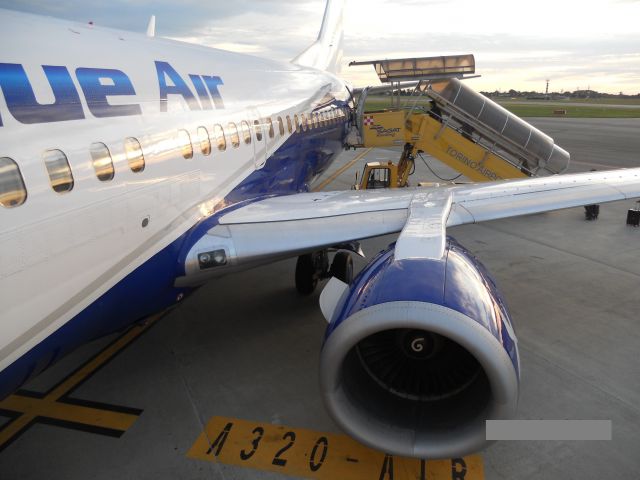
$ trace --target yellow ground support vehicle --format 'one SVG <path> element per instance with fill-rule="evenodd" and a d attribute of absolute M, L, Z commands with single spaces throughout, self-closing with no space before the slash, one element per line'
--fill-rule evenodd
<path fill-rule="evenodd" d="M 395 188 L 408 186 L 408 178 L 413 173 L 414 167 L 414 157 L 410 154 L 411 146 L 405 149 L 397 165 L 392 162 L 367 162 L 365 166 L 359 184 L 357 181 L 353 188 L 357 190 L 362 189 L 391 188 Z"/>

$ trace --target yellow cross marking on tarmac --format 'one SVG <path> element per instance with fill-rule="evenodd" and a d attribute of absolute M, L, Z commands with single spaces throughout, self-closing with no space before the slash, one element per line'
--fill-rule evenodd
<path fill-rule="evenodd" d="M 0 443 L 2 443 L 20 431 L 20 426 L 23 427 L 38 417 L 43 417 L 64 422 L 76 423 L 103 429 L 124 432 L 139 418 L 137 414 L 120 413 L 101 408 L 95 408 L 72 404 L 67 404 L 60 400 L 47 396 L 43 398 L 34 398 L 17 393 L 11 396 L 0 405 L 2 409 L 23 414 L 14 423 L 19 424 L 14 427 L 12 423 L 0 432 Z"/>
<path fill-rule="evenodd" d="M 0 452 L 34 423 L 46 423 L 113 436 L 120 436 L 132 426 L 143 410 L 69 398 L 69 395 L 99 369 L 155 323 L 165 312 L 148 318 L 145 323 L 135 325 L 45 394 L 23 391 L 19 391 L 0 402 L 0 414 L 14 418 L 0 429 Z"/>

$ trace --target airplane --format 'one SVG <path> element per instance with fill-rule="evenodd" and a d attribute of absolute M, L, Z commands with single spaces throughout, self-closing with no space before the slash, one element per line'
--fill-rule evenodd
<path fill-rule="evenodd" d="M 446 232 L 448 227 L 640 196 L 640 168 L 462 185 L 338 192 L 310 192 L 311 186 L 341 151 L 353 121 L 350 86 L 338 76 L 342 47 L 343 0 L 328 0 L 318 39 L 291 62 L 274 61 L 155 37 L 152 24 L 145 35 L 3 10 L 0 40 L 5 46 L 0 56 L 0 398 L 4 397 L 81 344 L 119 330 L 176 305 L 205 282 L 218 280 L 230 273 L 290 257 L 297 257 L 296 282 L 300 292 L 311 293 L 322 276 L 333 274 L 320 296 L 320 307 L 328 322 L 321 355 L 320 381 L 324 403 L 336 423 L 358 441 L 387 453 L 424 458 L 452 458 L 486 447 L 485 420 L 513 418 L 519 400 L 520 372 L 517 337 L 503 298 L 485 266 Z M 397 240 L 376 256 L 353 280 L 350 252 L 358 252 L 358 240 L 393 233 L 399 234 Z M 327 251 L 339 250 L 330 265 Z"/>

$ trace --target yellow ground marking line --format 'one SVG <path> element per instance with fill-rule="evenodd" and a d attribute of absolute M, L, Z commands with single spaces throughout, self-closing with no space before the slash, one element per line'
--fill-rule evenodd
<path fill-rule="evenodd" d="M 316 187 L 312 191 L 319 191 L 321 190 L 331 183 L 346 170 L 370 152 L 373 148 L 367 148 L 353 159 L 335 172 L 329 177 Z"/>
<path fill-rule="evenodd" d="M 98 368 L 109 361 L 112 357 L 123 349 L 158 320 L 162 314 L 159 314 L 151 317 L 145 323 L 136 325 L 131 328 L 108 347 L 49 392 L 47 398 L 51 397 L 57 399 L 64 395 L 81 383 L 84 379 Z"/>
<path fill-rule="evenodd" d="M 1 408 L 15 412 L 20 412 L 34 418 L 38 416 L 69 422 L 78 423 L 95 427 L 116 430 L 125 431 L 133 425 L 138 415 L 116 412 L 103 409 L 71 404 L 66 404 L 47 397 L 40 399 L 23 396 L 19 394 L 14 394 L 4 401 Z M 0 432 L 0 443 L 2 436 L 4 432 Z"/>
<path fill-rule="evenodd" d="M 22 433 L 36 418 L 32 415 L 24 414 L 19 417 L 4 427 L 0 432 L 0 450 L 6 444 Z"/>
<path fill-rule="evenodd" d="M 423 460 L 393 456 L 365 447 L 346 435 L 318 432 L 309 430 L 222 417 L 212 417 L 187 454 L 191 458 L 295 476 L 317 479 L 366 480 L 480 480 L 484 478 L 483 461 L 479 454 L 448 460 Z"/>
<path fill-rule="evenodd" d="M 48 392 L 41 397 L 17 393 L 10 396 L 0 402 L 0 410 L 17 413 L 17 417 L 0 429 L 0 450 L 26 430 L 30 424 L 40 419 L 57 421 L 63 424 L 74 424 L 86 427 L 123 433 L 130 428 L 137 419 L 140 414 L 123 412 L 117 410 L 135 410 L 116 407 L 110 409 L 108 404 L 103 407 L 90 405 L 82 405 L 82 401 L 66 402 L 65 397 L 114 357 L 119 352 L 155 323 L 165 312 L 149 317 L 145 323 L 134 326 Z"/>

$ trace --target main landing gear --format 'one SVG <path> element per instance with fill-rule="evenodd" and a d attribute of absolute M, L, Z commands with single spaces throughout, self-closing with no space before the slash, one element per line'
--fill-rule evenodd
<path fill-rule="evenodd" d="M 343 251 L 338 251 L 335 255 L 329 267 L 329 261 L 328 250 L 322 250 L 312 253 L 299 256 L 297 261 L 295 275 L 295 282 L 297 291 L 303 295 L 310 295 L 315 289 L 319 280 L 331 277 L 335 277 L 344 282 L 350 284 L 353 278 L 353 262 L 349 252 Z"/>

